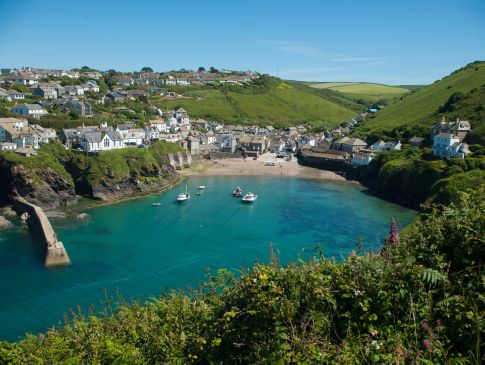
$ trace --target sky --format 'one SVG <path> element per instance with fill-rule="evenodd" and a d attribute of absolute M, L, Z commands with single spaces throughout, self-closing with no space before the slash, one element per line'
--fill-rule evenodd
<path fill-rule="evenodd" d="M 256 71 L 294 80 L 311 81 L 364 81 L 396 85 L 409 84 L 428 84 L 475 60 L 485 60 L 485 0 L 301 0 L 297 1 L 273 0 L 152 1 L 148 0 L 125 1 L 91 0 L 0 0 L 0 67 L 7 68 L 26 66 L 69 69 L 85 65 L 102 70 L 136 71 L 146 66 L 161 71 L 184 68 L 196 70 L 199 66 Z"/>

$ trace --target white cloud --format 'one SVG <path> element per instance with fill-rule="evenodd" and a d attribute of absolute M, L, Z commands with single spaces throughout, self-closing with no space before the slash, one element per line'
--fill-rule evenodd
<path fill-rule="evenodd" d="M 273 48 L 289 54 L 309 57 L 318 58 L 323 58 L 328 57 L 323 53 L 319 49 L 308 42 L 283 41 L 262 41 L 259 43 L 265 44 Z"/>
<path fill-rule="evenodd" d="M 284 70 L 280 71 L 279 74 L 281 76 L 289 76 L 302 75 L 313 74 L 329 72 L 340 71 L 345 70 L 341 67 L 315 67 L 313 68 L 303 68 Z"/>

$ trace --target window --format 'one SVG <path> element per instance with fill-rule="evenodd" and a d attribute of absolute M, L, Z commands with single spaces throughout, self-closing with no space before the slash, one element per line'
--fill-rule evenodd
<path fill-rule="evenodd" d="M 104 147 L 108 147 L 110 146 L 110 142 L 109 138 L 106 138 L 104 141 Z"/>

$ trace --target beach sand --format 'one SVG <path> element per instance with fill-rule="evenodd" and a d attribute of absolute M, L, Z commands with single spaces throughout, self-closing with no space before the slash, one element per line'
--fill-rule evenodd
<path fill-rule="evenodd" d="M 315 168 L 299 165 L 295 157 L 290 161 L 285 161 L 282 159 L 276 159 L 276 166 L 266 166 L 265 162 L 269 160 L 274 160 L 276 155 L 273 153 L 267 153 L 260 156 L 255 160 L 249 157 L 245 159 L 241 158 L 221 159 L 213 161 L 209 161 L 205 164 L 186 169 L 180 171 L 181 175 L 186 176 L 280 176 L 284 176 L 332 180 L 337 181 L 345 181 L 345 178 L 331 171 L 322 170 Z"/>

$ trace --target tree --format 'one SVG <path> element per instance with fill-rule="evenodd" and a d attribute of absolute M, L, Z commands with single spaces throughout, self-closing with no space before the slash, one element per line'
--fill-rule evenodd
<path fill-rule="evenodd" d="M 218 73 L 219 71 L 215 68 L 211 66 L 209 70 L 210 70 L 210 73 Z"/>
<path fill-rule="evenodd" d="M 205 72 L 206 71 L 204 67 L 202 66 L 201 65 L 198 69 L 198 72 Z"/>
<path fill-rule="evenodd" d="M 149 67 L 143 67 L 141 70 L 141 72 L 153 72 L 153 69 Z"/>

